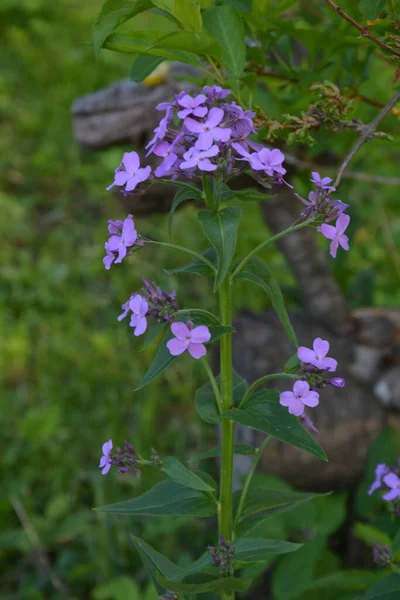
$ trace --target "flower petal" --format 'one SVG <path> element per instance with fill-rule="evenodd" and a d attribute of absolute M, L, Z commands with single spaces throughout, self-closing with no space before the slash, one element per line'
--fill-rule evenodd
<path fill-rule="evenodd" d="M 101 472 L 102 475 L 106 475 L 109 471 L 111 467 L 111 462 L 108 462 L 104 467 Z"/>
<path fill-rule="evenodd" d="M 141 302 L 139 310 L 139 314 L 142 316 L 144 316 L 147 314 L 149 306 L 147 301 L 143 298 Z"/>
<path fill-rule="evenodd" d="M 206 122 L 206 126 L 211 129 L 217 127 L 222 120 L 224 116 L 224 111 L 220 108 L 214 107 L 209 111 Z"/>
<path fill-rule="evenodd" d="M 214 171 L 217 169 L 217 165 L 212 164 L 210 160 L 207 158 L 205 158 L 198 161 L 198 165 L 197 165 L 200 170 L 210 172 Z"/>
<path fill-rule="evenodd" d="M 122 234 L 123 243 L 127 246 L 132 246 L 135 242 L 137 238 L 137 233 L 135 228 L 133 219 L 128 217 L 124 220 Z"/>
<path fill-rule="evenodd" d="M 336 236 L 337 232 L 335 227 L 334 226 L 323 223 L 320 227 L 320 229 L 319 229 L 323 236 L 327 238 L 328 239 L 333 240 Z"/>
<path fill-rule="evenodd" d="M 111 439 L 108 440 L 108 441 L 103 444 L 102 449 L 103 454 L 106 455 L 110 453 L 113 447 L 113 444 Z"/>
<path fill-rule="evenodd" d="M 317 392 L 313 391 L 309 391 L 308 395 L 304 397 L 303 397 L 302 401 L 306 406 L 311 407 L 316 407 L 319 403 L 319 395 Z"/>
<path fill-rule="evenodd" d="M 139 157 L 137 153 L 133 151 L 134 152 L 125 152 L 122 159 L 122 163 L 125 167 L 128 172 L 132 175 L 135 173 L 140 166 L 140 161 Z"/>
<path fill-rule="evenodd" d="M 303 414 L 304 410 L 304 406 L 302 402 L 298 399 L 296 398 L 289 404 L 288 409 L 289 413 L 296 416 L 300 416 Z"/>
<path fill-rule="evenodd" d="M 129 301 L 129 307 L 132 312 L 137 315 L 141 314 L 140 312 L 141 304 L 143 299 L 141 295 L 137 294 Z"/>
<path fill-rule="evenodd" d="M 222 142 L 226 142 L 230 139 L 231 135 L 231 129 L 229 128 L 223 128 L 217 127 L 212 130 L 212 135 L 213 139 Z"/>
<path fill-rule="evenodd" d="M 208 150 L 213 144 L 213 135 L 209 132 L 203 132 L 199 135 L 198 139 L 195 144 L 195 148 L 199 150 Z"/>
<path fill-rule="evenodd" d="M 299 380 L 297 380 L 294 385 L 293 388 L 293 393 L 297 396 L 306 397 L 310 390 L 310 386 L 309 386 L 308 382 Z"/>
<path fill-rule="evenodd" d="M 174 322 L 171 326 L 171 330 L 175 337 L 179 340 L 186 340 L 190 338 L 191 337 L 189 328 L 187 327 L 186 323 L 182 322 Z"/>
<path fill-rule="evenodd" d="M 188 351 L 191 356 L 196 359 L 200 359 L 201 357 L 205 356 L 206 352 L 206 350 L 205 346 L 201 343 L 194 343 L 190 342 L 188 346 Z"/>
<path fill-rule="evenodd" d="M 344 250 L 348 251 L 349 249 L 349 241 L 348 236 L 344 235 L 346 234 L 342 234 L 338 236 L 338 240 L 339 244 Z"/>
<path fill-rule="evenodd" d="M 395 499 L 400 496 L 400 489 L 394 489 L 396 488 L 392 489 L 388 492 L 382 496 L 384 500 L 389 501 L 391 501 Z"/>
<path fill-rule="evenodd" d="M 168 341 L 166 345 L 171 355 L 176 356 L 177 356 L 181 354 L 188 348 L 189 344 L 189 340 L 180 340 L 176 338 L 172 338 L 172 339 Z"/>
<path fill-rule="evenodd" d="M 210 340 L 211 336 L 210 329 L 206 326 L 202 325 L 196 327 L 191 331 L 190 336 L 191 340 L 194 344 L 199 343 L 207 342 Z"/>
<path fill-rule="evenodd" d="M 300 346 L 297 351 L 297 355 L 300 360 L 304 363 L 308 363 L 312 364 L 312 361 L 316 360 L 315 359 L 315 355 L 314 351 L 306 347 Z"/>
<path fill-rule="evenodd" d="M 318 358 L 320 359 L 324 358 L 327 354 L 329 350 L 329 342 L 319 337 L 314 340 L 313 345 L 313 349 Z"/>
<path fill-rule="evenodd" d="M 338 363 L 335 359 L 329 357 L 325 357 L 321 362 L 323 364 L 322 368 L 330 372 L 332 372 L 336 371 Z"/>
<path fill-rule="evenodd" d="M 184 120 L 184 124 L 187 129 L 192 133 L 196 133 L 200 134 L 200 133 L 204 132 L 205 126 L 205 124 L 201 122 L 197 121 L 190 117 L 188 117 Z"/>
<path fill-rule="evenodd" d="M 346 214 L 341 214 L 338 218 L 336 222 L 336 229 L 338 233 L 339 234 L 343 234 L 347 228 L 350 222 L 350 216 Z"/>
<path fill-rule="evenodd" d="M 330 245 L 330 255 L 334 258 L 336 258 L 338 248 L 339 244 L 337 239 L 336 239 L 332 241 Z"/>
<path fill-rule="evenodd" d="M 287 407 L 288 407 L 291 402 L 295 400 L 295 397 L 292 391 L 285 391 L 280 394 L 280 399 L 279 401 L 282 406 Z"/>
<path fill-rule="evenodd" d="M 139 336 L 143 334 L 146 331 L 147 327 L 147 320 L 145 316 L 138 316 L 136 326 L 134 330 L 134 334 L 135 336 Z"/>

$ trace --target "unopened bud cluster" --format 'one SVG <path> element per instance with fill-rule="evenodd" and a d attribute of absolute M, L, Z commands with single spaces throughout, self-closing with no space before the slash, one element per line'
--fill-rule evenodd
<path fill-rule="evenodd" d="M 379 566 L 386 566 L 391 563 L 391 550 L 386 544 L 380 545 L 375 541 L 373 544 L 372 554 L 373 562 Z"/>
<path fill-rule="evenodd" d="M 207 548 L 212 558 L 213 566 L 219 566 L 220 574 L 224 576 L 234 576 L 234 568 L 233 563 L 234 561 L 235 547 L 231 546 L 229 542 L 225 541 L 224 536 L 220 536 L 219 540 L 219 544 L 218 548 L 211 546 Z"/>

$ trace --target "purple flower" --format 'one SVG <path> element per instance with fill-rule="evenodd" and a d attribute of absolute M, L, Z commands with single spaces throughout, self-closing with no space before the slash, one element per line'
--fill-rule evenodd
<path fill-rule="evenodd" d="M 102 447 L 103 456 L 101 457 L 99 467 L 102 468 L 101 474 L 106 475 L 109 471 L 111 467 L 111 451 L 113 447 L 113 444 L 111 439 L 109 439 L 109 441 L 104 443 Z"/>
<path fill-rule="evenodd" d="M 188 93 L 178 99 L 178 104 L 184 109 L 177 112 L 177 116 L 182 119 L 186 118 L 191 114 L 196 117 L 202 118 L 207 114 L 208 108 L 204 106 L 201 106 L 207 99 L 205 95 L 201 94 L 193 98 Z"/>
<path fill-rule="evenodd" d="M 254 127 L 253 118 L 257 113 L 249 111 L 245 111 L 235 102 L 233 102 L 229 104 L 226 103 L 222 105 L 222 107 L 226 113 L 233 119 L 232 129 L 232 133 L 237 135 L 240 137 L 247 137 L 251 133 L 256 131 Z"/>
<path fill-rule="evenodd" d="M 168 173 L 179 157 L 177 155 L 174 151 L 174 144 L 169 144 L 166 140 L 156 145 L 153 149 L 153 153 L 159 156 L 164 158 L 163 162 L 156 168 L 155 173 L 155 177 L 162 177 Z"/>
<path fill-rule="evenodd" d="M 157 106 L 157 110 L 166 110 L 166 114 L 161 120 L 158 126 L 154 130 L 155 135 L 152 139 L 146 146 L 146 150 L 149 149 L 146 156 L 152 153 L 154 146 L 158 143 L 163 140 L 167 132 L 168 126 L 171 121 L 173 117 L 173 105 L 170 103 L 162 103 Z"/>
<path fill-rule="evenodd" d="M 212 100 L 212 98 L 219 99 L 223 99 L 230 95 L 232 91 L 228 89 L 224 89 L 219 86 L 213 85 L 215 86 L 204 86 L 203 89 L 203 93 L 208 95 Z"/>
<path fill-rule="evenodd" d="M 372 493 L 382 486 L 382 480 L 385 475 L 388 474 L 389 470 L 387 466 L 384 464 L 378 464 L 375 470 L 375 480 L 370 487 L 368 491 L 368 495 L 372 495 Z"/>
<path fill-rule="evenodd" d="M 217 165 L 215 165 L 208 159 L 215 156 L 219 153 L 219 149 L 215 144 L 206 150 L 199 150 L 194 147 L 190 148 L 184 155 L 184 161 L 180 165 L 180 169 L 189 169 L 197 167 L 202 171 L 214 171 L 217 169 Z"/>
<path fill-rule="evenodd" d="M 400 479 L 395 473 L 390 473 L 383 476 L 383 481 L 388 488 L 391 490 L 382 496 L 384 500 L 391 501 L 396 499 L 400 499 Z"/>
<path fill-rule="evenodd" d="M 335 377 L 328 380 L 328 382 L 329 384 L 339 388 L 344 388 L 346 384 L 345 379 L 344 379 L 340 377 Z"/>
<path fill-rule="evenodd" d="M 133 313 L 131 317 L 130 326 L 134 328 L 134 335 L 139 336 L 143 334 L 146 330 L 147 326 L 147 322 L 146 315 L 148 311 L 148 302 L 137 293 L 129 302 L 129 308 Z"/>
<path fill-rule="evenodd" d="M 331 221 L 343 214 L 350 206 L 349 204 L 345 204 L 340 200 L 334 200 L 329 202 L 328 207 L 326 211 L 326 222 Z"/>
<path fill-rule="evenodd" d="M 190 322 L 186 323 L 182 322 L 176 322 L 171 325 L 171 330 L 175 337 L 167 342 L 167 347 L 171 355 L 178 356 L 187 350 L 192 357 L 198 359 L 206 354 L 206 350 L 204 343 L 210 341 L 211 335 L 208 327 L 203 325 L 193 328 L 193 326 Z"/>
<path fill-rule="evenodd" d="M 344 234 L 349 224 L 350 220 L 350 216 L 346 214 L 341 214 L 338 218 L 335 226 L 329 225 L 324 223 L 320 226 L 318 230 L 328 239 L 332 240 L 330 246 L 330 254 L 334 259 L 336 256 L 339 245 L 345 250 L 349 250 L 349 242 L 348 237 Z"/>
<path fill-rule="evenodd" d="M 138 184 L 148 179 L 151 172 L 151 167 L 140 168 L 140 160 L 138 154 L 135 152 L 125 152 L 120 165 L 116 170 L 113 183 L 106 189 L 109 190 L 115 185 L 120 187 L 125 186 L 125 191 L 129 192 L 134 190 Z"/>
<path fill-rule="evenodd" d="M 108 247 L 108 243 L 106 241 L 105 245 L 106 255 L 103 259 L 103 263 L 107 271 L 108 270 L 109 270 L 116 257 L 116 255 L 110 251 Z"/>
<path fill-rule="evenodd" d="M 328 185 L 332 182 L 332 178 L 327 177 L 321 178 L 320 174 L 317 172 L 312 172 L 312 177 L 310 181 L 318 188 L 333 192 L 336 188 Z"/>
<path fill-rule="evenodd" d="M 119 235 L 116 234 L 111 236 L 106 244 L 107 255 L 103 260 L 105 267 L 109 269 L 111 265 L 110 254 L 113 253 L 119 253 L 114 263 L 121 263 L 123 259 L 127 254 L 127 249 L 133 246 L 137 239 L 137 232 L 135 228 L 132 215 L 129 215 L 123 222 L 122 230 Z"/>
<path fill-rule="evenodd" d="M 132 294 L 128 301 L 124 303 L 121 307 L 123 311 L 117 318 L 118 321 L 120 321 L 124 319 L 128 314 L 131 309 L 130 308 L 130 304 L 131 300 L 133 300 L 136 295 L 136 293 Z"/>
<path fill-rule="evenodd" d="M 326 357 L 330 347 L 329 342 L 317 337 L 313 343 L 313 348 L 312 350 L 306 347 L 300 346 L 297 351 L 297 356 L 303 363 L 310 364 L 322 370 L 327 370 L 331 372 L 335 371 L 337 367 L 337 362 L 335 359 Z"/>
<path fill-rule="evenodd" d="M 285 391 L 280 394 L 280 404 L 285 407 L 288 407 L 289 413 L 298 416 L 303 415 L 305 406 L 314 407 L 319 404 L 319 395 L 316 391 L 311 391 L 309 384 L 305 381 L 298 380 L 294 384 L 293 391 Z"/>
<path fill-rule="evenodd" d="M 231 135 L 231 129 L 218 127 L 224 117 L 224 111 L 220 108 L 213 107 L 210 111 L 205 122 L 196 121 L 190 117 L 187 117 L 184 122 L 187 129 L 192 133 L 198 134 L 198 139 L 196 142 L 195 147 L 200 150 L 208 150 L 212 145 L 214 140 L 217 141 L 225 142 L 229 140 Z"/>
<path fill-rule="evenodd" d="M 384 544 L 380 546 L 377 542 L 373 542 L 372 557 L 374 562 L 379 566 L 385 566 L 391 563 L 392 558 L 390 549 L 388 545 Z"/>
<path fill-rule="evenodd" d="M 267 148 L 264 148 L 258 152 L 254 155 L 252 155 L 252 159 L 251 163 L 253 170 L 261 170 L 265 172 L 270 176 L 274 176 L 275 173 L 279 175 L 283 175 L 286 173 L 286 169 L 281 165 L 285 158 L 283 154 L 279 149 L 275 149 L 271 150 Z"/>

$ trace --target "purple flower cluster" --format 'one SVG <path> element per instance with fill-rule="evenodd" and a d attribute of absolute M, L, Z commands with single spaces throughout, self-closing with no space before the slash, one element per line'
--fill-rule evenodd
<path fill-rule="evenodd" d="M 178 312 L 178 308 L 175 292 L 168 293 L 160 288 L 153 282 L 150 283 L 143 279 L 144 286 L 139 293 L 133 293 L 128 300 L 121 307 L 123 311 L 118 317 L 118 321 L 122 320 L 131 312 L 130 326 L 134 328 L 134 335 L 139 336 L 146 332 L 147 326 L 147 317 L 152 316 L 159 322 L 167 322 L 172 323 L 175 319 Z"/>
<path fill-rule="evenodd" d="M 141 240 L 136 231 L 132 215 L 129 215 L 124 221 L 118 220 L 115 221 L 111 220 L 108 221 L 108 226 L 109 238 L 105 245 L 106 255 L 103 259 L 104 266 L 108 271 L 113 263 L 121 263 L 126 256 L 133 254 L 135 248 L 143 246 L 144 242 Z"/>
<path fill-rule="evenodd" d="M 399 466 L 394 466 L 390 467 L 385 464 L 378 464 L 375 471 L 375 480 L 369 488 L 368 493 L 370 495 L 379 488 L 383 488 L 385 490 L 385 494 L 383 494 L 383 499 L 387 501 L 400 501 L 400 460 L 399 462 Z"/>
<path fill-rule="evenodd" d="M 225 540 L 224 536 L 220 536 L 219 540 L 219 544 L 218 548 L 209 545 L 207 549 L 210 554 L 214 566 L 219 566 L 220 570 L 220 575 L 225 576 L 227 575 L 232 576 L 234 575 L 234 561 L 235 547 L 230 545 L 230 543 Z"/>
<path fill-rule="evenodd" d="M 164 102 L 158 105 L 156 109 L 166 112 L 154 132 L 154 136 L 146 147 L 148 155 L 152 153 L 164 159 L 154 172 L 155 177 L 170 177 L 174 180 L 180 177 L 190 178 L 203 172 L 219 171 L 225 181 L 249 168 L 253 171 L 252 175 L 263 185 L 268 185 L 272 182 L 281 180 L 286 171 L 282 166 L 284 156 L 278 149 L 270 150 L 250 140 L 249 135 L 256 132 L 253 120 L 254 112 L 244 110 L 233 101 L 229 103 L 223 101 L 231 92 L 218 86 L 205 86 L 199 94 L 193 96 L 185 90 L 178 94 L 173 102 Z"/>
<path fill-rule="evenodd" d="M 133 192 L 139 184 L 149 179 L 151 171 L 151 167 L 147 166 L 143 168 L 140 168 L 140 160 L 139 155 L 135 151 L 130 152 L 125 152 L 123 155 L 122 161 L 115 171 L 114 180 L 112 184 L 106 188 L 109 190 L 115 186 L 122 187 L 126 193 Z"/>
<path fill-rule="evenodd" d="M 349 215 L 344 214 L 349 205 L 344 203 L 340 200 L 333 200 L 331 194 L 337 190 L 331 185 L 332 179 L 328 177 L 321 178 L 319 172 L 312 172 L 311 182 L 315 185 L 315 189 L 309 193 L 308 199 L 304 199 L 300 195 L 295 194 L 307 208 L 303 212 L 301 216 L 305 218 L 312 216 L 321 216 L 325 222 L 318 227 L 318 231 L 325 237 L 331 241 L 330 248 L 330 254 L 335 259 L 339 246 L 345 250 L 349 250 L 349 240 L 345 233 L 350 221 Z M 329 225 L 328 223 L 336 218 L 336 225 Z"/>
<path fill-rule="evenodd" d="M 312 349 L 302 346 L 297 349 L 297 355 L 302 363 L 302 373 L 294 384 L 292 391 L 285 391 L 280 394 L 280 404 L 288 409 L 289 413 L 301 418 L 306 426 L 316 432 L 314 425 L 305 412 L 306 407 L 315 408 L 319 403 L 319 395 L 317 389 L 332 385 L 336 387 L 341 388 L 345 386 L 345 379 L 338 377 L 326 378 L 325 372 L 331 373 L 336 371 L 338 362 L 334 359 L 327 356 L 329 351 L 329 342 L 320 338 L 315 338 Z"/>
<path fill-rule="evenodd" d="M 125 442 L 125 448 L 116 448 L 116 454 L 111 454 L 113 446 L 112 440 L 111 439 L 103 444 L 102 449 L 103 454 L 100 460 L 99 468 L 102 468 L 101 474 L 105 476 L 113 465 L 118 467 L 118 472 L 123 473 L 134 473 L 138 475 L 140 474 L 139 468 L 138 468 L 141 463 L 136 451 L 131 444 Z"/>
<path fill-rule="evenodd" d="M 379 566 L 386 566 L 391 563 L 392 559 L 391 550 L 387 544 L 380 545 L 376 542 L 373 542 L 373 546 L 372 553 L 373 562 Z"/>

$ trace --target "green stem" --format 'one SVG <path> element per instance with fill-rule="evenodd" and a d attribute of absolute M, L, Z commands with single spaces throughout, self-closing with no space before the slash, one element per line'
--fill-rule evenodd
<path fill-rule="evenodd" d="M 152 240 L 145 240 L 145 243 L 148 244 L 171 248 L 173 249 L 182 251 L 195 257 L 200 260 L 212 269 L 213 272 L 217 272 L 215 266 L 206 258 L 202 255 L 188 248 L 169 243 L 165 242 L 161 242 Z"/>
<path fill-rule="evenodd" d="M 192 314 L 202 314 L 210 318 L 216 325 L 221 325 L 220 321 L 217 316 L 212 313 L 211 312 L 204 309 L 200 309 L 196 308 L 197 309 L 182 309 L 178 310 L 178 314 L 188 314 L 189 316 Z"/>
<path fill-rule="evenodd" d="M 233 281 L 236 276 L 245 266 L 250 259 L 261 251 L 265 247 L 270 244 L 278 240 L 288 234 L 299 230 L 311 224 L 315 219 L 315 217 L 311 217 L 299 225 L 292 226 L 273 236 L 269 238 L 260 244 L 255 248 L 238 264 L 236 268 L 233 272 L 231 276 L 231 281 Z"/>
<path fill-rule="evenodd" d="M 264 440 L 260 447 L 256 450 L 256 454 L 249 472 L 246 478 L 240 498 L 234 522 L 234 527 L 236 527 L 240 519 L 244 506 L 247 496 L 252 479 L 259 461 L 266 446 L 272 437 L 267 436 Z"/>
<path fill-rule="evenodd" d="M 219 519 L 219 535 L 224 536 L 227 541 L 232 541 L 232 510 L 233 498 L 232 489 L 234 442 L 234 425 L 233 421 L 226 419 L 222 419 L 222 436 L 220 490 Z M 233 404 L 232 390 L 232 334 L 226 334 L 221 337 L 220 344 L 220 368 L 222 409 L 227 411 Z M 220 300 L 220 316 L 222 325 L 227 326 L 232 326 L 232 301 L 230 281 L 227 277 L 221 286 L 219 294 Z M 234 593 L 223 592 L 221 596 L 223 600 L 234 600 Z"/>
<path fill-rule="evenodd" d="M 202 362 L 204 366 L 210 380 L 217 402 L 217 406 L 220 414 L 222 414 L 222 401 L 220 393 L 216 379 L 213 373 L 207 358 L 203 356 L 202 361 Z"/>
<path fill-rule="evenodd" d="M 257 387 L 263 383 L 274 379 L 285 378 L 295 379 L 296 380 L 300 378 L 297 375 L 285 373 L 275 373 L 277 374 L 272 374 L 264 376 L 255 381 L 247 390 L 242 399 L 239 405 L 239 409 L 244 408 L 251 394 Z"/>

